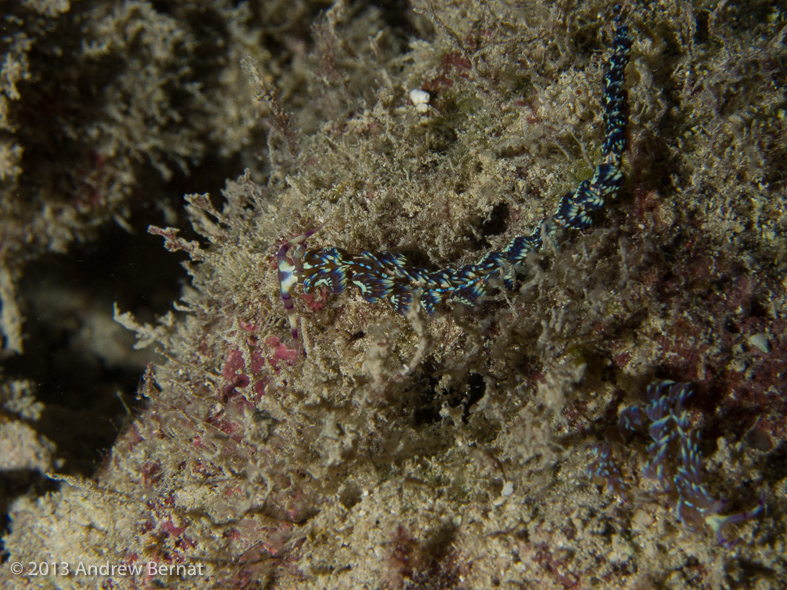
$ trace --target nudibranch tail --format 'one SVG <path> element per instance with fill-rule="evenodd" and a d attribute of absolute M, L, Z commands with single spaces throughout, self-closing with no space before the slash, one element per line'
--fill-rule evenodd
<path fill-rule="evenodd" d="M 604 206 L 608 199 L 616 195 L 623 181 L 622 157 L 626 147 L 627 95 L 624 85 L 626 68 L 632 43 L 622 19 L 621 8 L 616 7 L 613 21 L 615 33 L 612 53 L 608 60 L 603 95 L 605 136 L 602 148 L 603 162 L 598 165 L 592 177 L 580 183 L 576 190 L 563 196 L 555 214 L 541 221 L 530 235 L 514 237 L 501 251 L 490 251 L 478 263 L 432 271 L 411 264 L 400 254 L 385 252 L 376 255 L 367 251 L 355 256 L 339 248 L 306 249 L 306 238 L 317 230 L 312 230 L 281 247 L 277 256 L 281 294 L 294 338 L 298 338 L 297 319 L 292 299 L 295 286 L 300 283 L 305 293 L 323 289 L 335 294 L 342 293 L 351 285 L 358 289 L 363 299 L 372 303 L 385 299 L 401 314 L 406 314 L 414 300 L 413 293 L 418 290 L 418 301 L 427 313 L 432 314 L 440 304 L 450 301 L 468 305 L 476 304 L 500 285 L 510 289 L 515 285 L 516 269 L 522 267 L 528 255 L 542 249 L 544 237 L 552 237 L 562 228 L 581 229 L 592 224 L 591 214 Z M 297 246 L 291 260 L 286 256 L 292 246 Z"/>

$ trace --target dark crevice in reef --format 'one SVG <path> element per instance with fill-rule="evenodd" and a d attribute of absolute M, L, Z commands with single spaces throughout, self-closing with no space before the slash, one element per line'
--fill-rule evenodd
<path fill-rule="evenodd" d="M 413 19 L 415 14 L 410 8 L 410 4 L 409 0 L 356 0 L 353 4 L 360 6 L 373 6 L 380 10 L 381 18 L 389 28 L 403 40 L 405 48 L 407 40 L 416 37 L 420 35 L 419 29 L 414 25 Z"/>
<path fill-rule="evenodd" d="M 438 423 L 441 419 L 439 413 L 442 397 L 437 390 L 439 379 L 433 375 L 435 367 L 431 361 L 424 361 L 421 381 L 422 385 L 418 394 L 413 411 L 413 421 L 416 428 L 432 425 Z"/>
<path fill-rule="evenodd" d="M 28 265 L 20 286 L 20 297 L 25 307 L 25 353 L 8 359 L 1 366 L 8 379 L 27 379 L 35 383 L 35 397 L 44 404 L 43 415 L 32 426 L 57 446 L 55 457 L 63 461 L 59 472 L 91 476 L 106 450 L 110 448 L 129 415 L 126 405 L 133 411 L 138 385 L 147 361 L 153 355 L 133 351 L 134 336 L 113 321 L 113 303 L 117 303 L 121 311 L 132 311 L 140 321 L 153 322 L 157 316 L 169 311 L 186 276 L 179 263 L 182 258 L 164 250 L 159 238 L 138 233 L 130 234 L 116 226 L 103 229 L 93 243 L 75 247 L 66 255 L 49 254 Z M 161 223 L 160 216 L 141 210 L 130 219 L 133 227 L 144 228 L 149 223 Z"/>
<path fill-rule="evenodd" d="M 487 237 L 503 234 L 508 228 L 509 208 L 507 203 L 502 202 L 493 206 L 492 210 L 483 222 L 482 222 L 476 235 L 470 235 L 471 248 L 475 250 L 487 250 L 492 247 Z"/>
<path fill-rule="evenodd" d="M 424 385 L 420 393 L 413 411 L 413 422 L 416 427 L 430 426 L 438 423 L 444 418 L 439 414 L 445 402 L 451 409 L 463 406 L 462 421 L 466 424 L 469 417 L 469 409 L 485 395 L 486 387 L 483 376 L 477 373 L 471 373 L 464 383 L 444 390 L 438 389 L 440 379 L 434 376 L 435 372 L 427 370 Z"/>

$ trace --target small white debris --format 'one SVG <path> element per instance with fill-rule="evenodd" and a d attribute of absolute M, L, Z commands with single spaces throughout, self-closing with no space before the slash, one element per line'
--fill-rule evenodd
<path fill-rule="evenodd" d="M 505 503 L 507 498 L 513 494 L 514 487 L 511 482 L 506 482 L 503 487 L 500 493 L 500 496 L 496 498 L 492 501 L 493 506 L 498 507 Z"/>
<path fill-rule="evenodd" d="M 411 90 L 409 94 L 410 99 L 418 112 L 423 113 L 427 112 L 429 108 L 428 104 L 430 99 L 430 94 L 426 91 L 417 88 Z"/>
<path fill-rule="evenodd" d="M 756 347 L 765 353 L 769 353 L 770 349 L 769 346 L 769 342 L 766 334 L 762 333 L 758 333 L 749 337 L 748 340 L 750 344 Z"/>

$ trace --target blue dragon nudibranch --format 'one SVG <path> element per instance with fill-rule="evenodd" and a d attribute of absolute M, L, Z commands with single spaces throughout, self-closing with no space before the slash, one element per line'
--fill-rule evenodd
<path fill-rule="evenodd" d="M 513 288 L 516 270 L 522 266 L 528 254 L 539 251 L 542 247 L 544 237 L 554 236 L 560 228 L 583 229 L 592 224 L 591 213 L 602 208 L 610 197 L 615 197 L 623 181 L 622 158 L 626 145 L 627 107 L 627 93 L 624 87 L 625 71 L 632 43 L 622 17 L 620 7 L 615 7 L 613 52 L 608 60 L 603 95 L 605 138 L 602 146 L 603 162 L 597 166 L 592 178 L 581 182 L 575 190 L 564 195 L 555 214 L 541 221 L 530 235 L 514 237 L 502 251 L 490 251 L 476 264 L 432 271 L 410 264 L 401 254 L 386 252 L 376 254 L 366 251 L 356 256 L 336 247 L 306 249 L 306 239 L 317 230 L 312 230 L 283 245 L 277 253 L 278 275 L 281 295 L 287 312 L 293 337 L 298 340 L 297 317 L 292 299 L 295 286 L 300 283 L 305 292 L 313 292 L 323 288 L 334 294 L 342 293 L 351 285 L 356 287 L 365 300 L 372 303 L 386 298 L 398 313 L 406 314 L 415 299 L 431 315 L 439 304 L 451 301 L 472 306 L 502 283 L 508 289 Z M 287 255 L 294 246 L 291 259 Z"/>
<path fill-rule="evenodd" d="M 763 497 L 755 509 L 738 513 L 723 515 L 718 514 L 726 505 L 726 500 L 713 498 L 702 480 L 701 457 L 698 434 L 691 426 L 690 415 L 683 405 L 694 392 L 690 384 L 664 380 L 652 382 L 647 389 L 648 402 L 644 408 L 633 406 L 622 411 L 619 416 L 619 429 L 623 435 L 646 428 L 652 441 L 647 448 L 648 457 L 644 472 L 646 478 L 657 480 L 662 493 L 673 506 L 678 519 L 681 523 L 693 529 L 705 524 L 713 530 L 719 542 L 728 547 L 734 544 L 723 537 L 723 529 L 728 525 L 747 520 L 761 513 L 764 508 Z M 619 498 L 624 499 L 622 476 L 612 456 L 612 449 L 606 442 L 591 446 L 592 461 L 588 468 L 589 475 L 603 478 Z"/>

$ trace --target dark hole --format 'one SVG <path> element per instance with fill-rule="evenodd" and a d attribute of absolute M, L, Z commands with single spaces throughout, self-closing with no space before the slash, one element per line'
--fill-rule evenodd
<path fill-rule="evenodd" d="M 61 472 L 90 476 L 101 458 L 101 452 L 111 446 L 128 416 L 124 403 L 132 408 L 140 378 L 150 357 L 132 350 L 136 337 L 113 321 L 113 302 L 123 311 L 132 311 L 139 322 L 154 322 L 156 316 L 169 311 L 186 276 L 179 263 L 183 258 L 166 251 L 156 236 L 130 234 L 114 225 L 103 230 L 95 242 L 73 248 L 68 255 L 48 254 L 29 264 L 20 284 L 20 298 L 26 306 L 24 354 L 5 360 L 3 367 L 6 379 L 29 379 L 36 385 L 35 396 L 45 407 L 41 418 L 33 427 L 57 446 L 56 457 L 65 460 Z M 146 227 L 136 219 L 135 227 Z"/>

